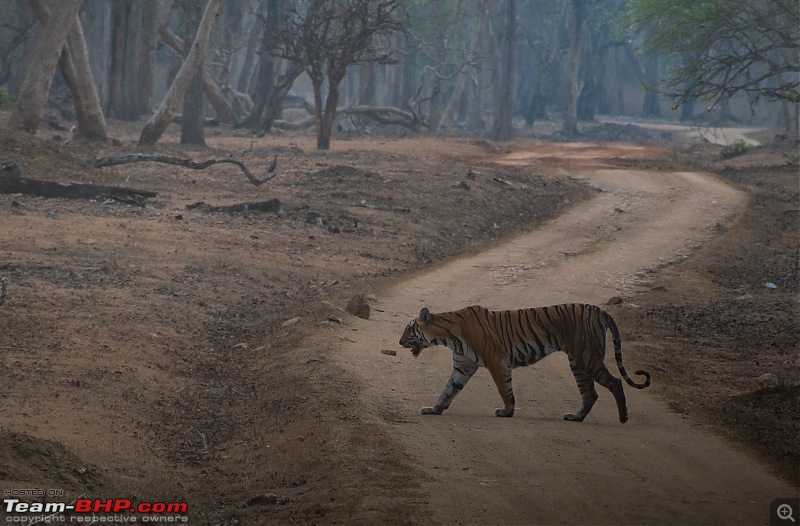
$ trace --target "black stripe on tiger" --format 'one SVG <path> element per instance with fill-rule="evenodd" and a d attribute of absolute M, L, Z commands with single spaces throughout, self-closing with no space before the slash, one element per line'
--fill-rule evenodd
<path fill-rule="evenodd" d="M 440 414 L 449 407 L 455 397 L 480 367 L 488 368 L 505 406 L 494 411 L 497 416 L 514 416 L 515 402 L 511 374 L 513 368 L 530 365 L 556 351 L 566 352 L 583 403 L 577 412 L 563 415 L 565 420 L 582 421 L 590 411 L 598 397 L 594 383 L 598 383 L 613 393 L 618 409 L 620 423 L 628 420 L 626 401 L 622 381 L 611 374 L 604 364 L 607 331 L 611 332 L 617 366 L 627 384 L 640 390 L 649 387 L 651 380 L 649 372 L 638 369 L 635 374 L 646 377 L 644 382 L 636 383 L 628 375 L 622 363 L 621 340 L 618 328 L 613 318 L 606 312 L 594 305 L 574 303 L 516 310 L 495 311 L 476 305 L 456 311 L 433 314 L 427 309 L 421 309 L 419 317 L 408 322 L 399 343 L 417 357 L 424 348 L 440 344 L 449 347 L 453 354 L 453 369 L 450 378 L 435 405 L 419 410 L 424 414 Z"/>

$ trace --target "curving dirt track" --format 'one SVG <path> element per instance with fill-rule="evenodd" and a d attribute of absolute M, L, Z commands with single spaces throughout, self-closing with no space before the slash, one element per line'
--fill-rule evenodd
<path fill-rule="evenodd" d="M 501 401 L 486 370 L 479 371 L 443 416 L 421 416 L 416 411 L 436 400 L 451 370 L 450 351 L 442 347 L 426 349 L 416 361 L 407 350 L 375 359 L 376 349 L 395 348 L 404 324 L 425 305 L 436 313 L 478 303 L 493 309 L 514 308 L 577 301 L 601 304 L 614 295 L 631 295 L 648 272 L 685 255 L 712 236 L 713 230 L 732 221 L 748 197 L 708 174 L 604 169 L 604 159 L 620 154 L 612 149 L 594 150 L 587 145 L 566 144 L 551 155 L 562 158 L 566 169 L 602 190 L 595 198 L 576 206 L 538 230 L 476 256 L 457 260 L 392 288 L 374 308 L 371 321 L 359 321 L 334 356 L 366 382 L 365 403 L 381 416 L 387 430 L 407 447 L 424 474 L 423 488 L 432 521 L 447 524 L 536 524 L 540 523 L 673 524 L 677 523 L 752 524 L 769 522 L 769 504 L 775 498 L 795 495 L 796 490 L 772 476 L 750 458 L 668 408 L 659 397 L 658 374 L 653 370 L 653 387 L 643 392 L 627 388 L 630 422 L 619 425 L 614 402 L 608 391 L 598 388 L 600 399 L 583 424 L 562 421 L 560 414 L 576 410 L 581 400 L 565 356 L 559 353 L 530 368 L 514 370 L 517 412 L 511 420 L 492 416 Z M 515 152 L 495 155 L 493 162 L 516 165 L 537 162 L 533 152 Z M 626 365 L 629 372 L 641 367 L 627 356 Z M 623 336 L 623 347 L 636 344 Z M 611 371 L 617 373 L 612 359 L 607 360 Z"/>

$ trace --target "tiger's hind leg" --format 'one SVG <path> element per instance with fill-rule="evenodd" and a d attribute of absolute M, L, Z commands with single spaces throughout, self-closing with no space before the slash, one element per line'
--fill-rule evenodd
<path fill-rule="evenodd" d="M 563 415 L 563 419 L 571 421 L 581 422 L 591 410 L 598 397 L 598 395 L 594 387 L 594 382 L 591 376 L 579 368 L 570 356 L 570 368 L 576 380 L 582 399 L 582 404 L 577 413 L 567 413 Z"/>
<path fill-rule="evenodd" d="M 628 419 L 628 415 L 625 396 L 623 388 L 622 381 L 611 374 L 606 368 L 604 364 L 600 363 L 600 367 L 594 371 L 593 376 L 594 380 L 608 389 L 614 396 L 618 409 L 620 423 L 626 423 Z"/>

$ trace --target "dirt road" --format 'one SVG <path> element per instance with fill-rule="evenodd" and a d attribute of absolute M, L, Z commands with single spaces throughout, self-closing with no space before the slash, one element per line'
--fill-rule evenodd
<path fill-rule="evenodd" d="M 387 291 L 374 307 L 371 321 L 358 321 L 335 355 L 368 383 L 367 403 L 414 456 L 422 472 L 432 520 L 448 524 L 599 524 L 756 524 L 769 522 L 769 503 L 775 498 L 795 495 L 797 491 L 767 473 L 760 465 L 703 429 L 702 425 L 670 411 L 659 397 L 658 371 L 653 371 L 653 387 L 643 392 L 627 388 L 630 422 L 619 425 L 612 396 L 603 389 L 593 411 L 582 424 L 563 421 L 560 414 L 576 410 L 581 400 L 565 356 L 559 353 L 530 368 L 514 370 L 517 412 L 511 420 L 492 416 L 501 401 L 486 370 L 479 371 L 443 416 L 420 416 L 417 409 L 436 400 L 451 371 L 450 351 L 442 347 L 426 349 L 417 360 L 396 344 L 405 323 L 425 306 L 436 312 L 478 303 L 496 310 L 576 301 L 602 304 L 615 295 L 627 296 L 645 284 L 649 270 L 684 256 L 737 216 L 747 197 L 709 175 L 699 174 L 596 169 L 605 163 L 574 145 L 564 145 L 561 155 L 574 160 L 586 170 L 570 171 L 603 191 L 532 233 L 484 253 L 455 261 Z M 495 162 L 513 164 L 536 163 L 532 152 L 516 152 L 497 156 Z M 646 364 L 633 363 L 628 355 L 627 370 L 646 368 Z M 379 349 L 398 349 L 397 357 L 381 355 Z M 623 349 L 638 344 L 623 336 Z M 609 358 L 610 371 L 617 372 Z"/>

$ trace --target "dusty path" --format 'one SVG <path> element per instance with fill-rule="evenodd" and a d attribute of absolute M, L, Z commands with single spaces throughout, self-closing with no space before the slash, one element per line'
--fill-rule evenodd
<path fill-rule="evenodd" d="M 680 523 L 757 524 L 769 521 L 769 503 L 775 498 L 797 494 L 792 488 L 765 472 L 761 466 L 682 416 L 669 411 L 658 395 L 658 372 L 652 370 L 654 386 L 645 392 L 627 388 L 630 423 L 619 425 L 613 400 L 605 389 L 587 420 L 582 425 L 561 420 L 560 414 L 577 409 L 581 399 L 564 355 L 559 353 L 530 368 L 514 370 L 517 413 L 513 419 L 495 418 L 492 411 L 501 402 L 488 373 L 481 369 L 443 416 L 419 416 L 418 408 L 435 402 L 451 370 L 450 350 L 442 347 L 428 349 L 416 360 L 396 343 L 406 322 L 424 305 L 437 312 L 479 303 L 490 308 L 513 308 L 576 301 L 603 304 L 610 296 L 631 294 L 641 284 L 648 271 L 685 254 L 711 236 L 717 224 L 729 222 L 745 203 L 746 196 L 705 174 L 594 170 L 576 173 L 604 191 L 531 233 L 483 254 L 455 261 L 387 291 L 368 322 L 358 322 L 337 354 L 341 363 L 355 371 L 369 386 L 367 404 L 384 420 L 389 432 L 409 448 L 426 476 L 423 484 L 433 521 L 448 524 L 489 524 L 592 523 L 635 524 Z M 518 152 L 497 158 L 496 162 L 524 164 L 537 156 Z M 396 358 L 377 353 L 384 348 L 399 349 Z M 629 372 L 643 366 L 628 359 L 626 365 Z M 597 159 L 583 165 L 604 165 Z M 623 345 L 637 345 L 623 336 Z M 568 147 L 557 155 L 570 155 Z"/>

